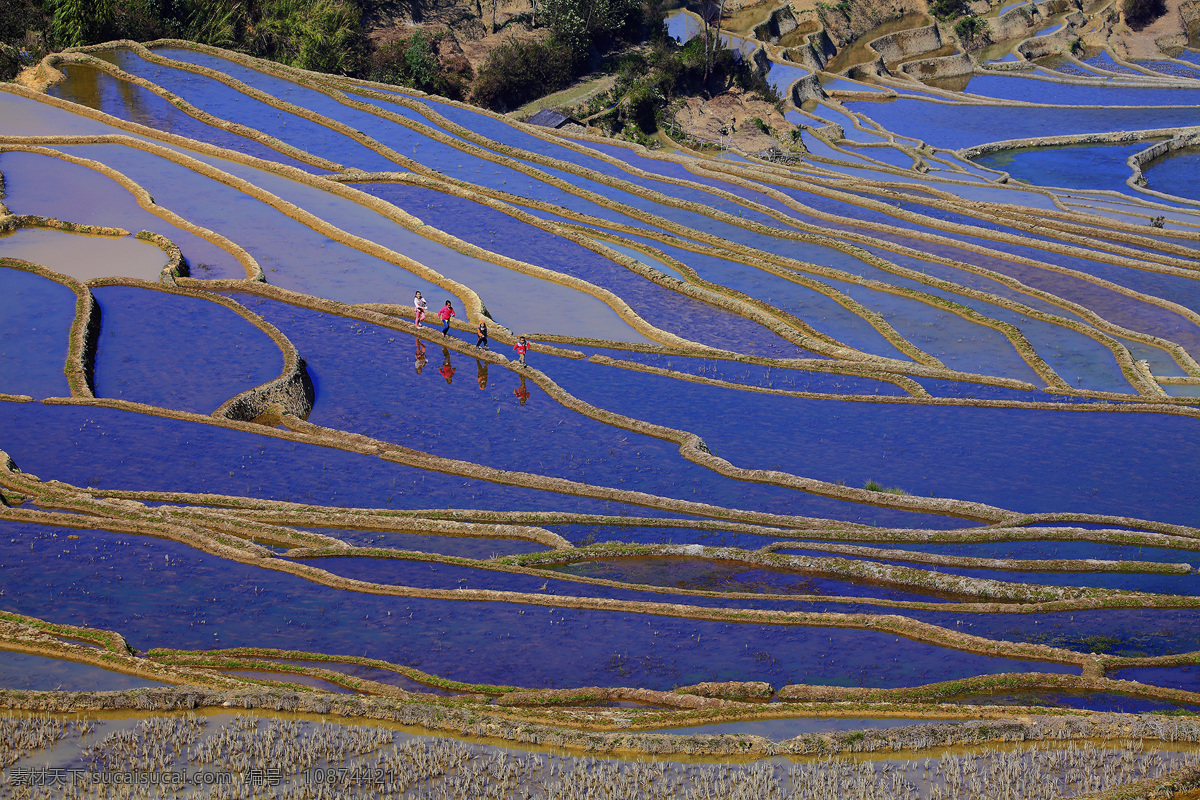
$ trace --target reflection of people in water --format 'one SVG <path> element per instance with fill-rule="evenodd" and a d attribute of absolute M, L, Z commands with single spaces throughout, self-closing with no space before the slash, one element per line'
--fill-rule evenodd
<path fill-rule="evenodd" d="M 529 392 L 525 385 L 525 380 L 524 376 L 520 376 L 519 381 L 520 379 L 519 385 L 514 393 L 519 400 L 520 405 L 524 405 L 530 396 Z"/>
<path fill-rule="evenodd" d="M 420 374 L 427 362 L 425 346 L 423 342 L 419 337 L 415 337 L 416 341 L 416 348 L 415 365 L 416 373 Z"/>
<path fill-rule="evenodd" d="M 477 368 L 477 377 L 480 390 L 485 390 L 487 386 L 488 377 L 486 364 L 477 359 L 476 358 Z"/>
<path fill-rule="evenodd" d="M 439 370 L 440 374 L 445 378 L 447 384 L 451 384 L 453 376 L 456 370 L 451 366 L 449 350 L 445 347 L 442 347 L 443 355 L 443 364 Z"/>

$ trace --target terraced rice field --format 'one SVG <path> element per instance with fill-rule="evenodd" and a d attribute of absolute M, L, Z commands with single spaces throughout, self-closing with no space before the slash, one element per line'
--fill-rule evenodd
<path fill-rule="evenodd" d="M 184 787 L 196 796 L 327 797 L 326 769 L 347 768 L 340 796 L 581 796 L 604 785 L 632 797 L 1080 797 L 1197 768 L 1200 647 L 1200 420 L 1200 207 L 1186 195 L 1200 91 L 1174 60 L 1119 80 L 1054 72 L 977 74 L 960 93 L 891 78 L 874 99 L 826 99 L 790 110 L 810 154 L 795 163 L 648 151 L 614 141 L 537 129 L 469 106 L 352 79 L 303 72 L 198 45 L 104 45 L 50 58 L 67 77 L 44 92 L 0 84 L 0 699 L 15 715 L 0 721 L 0 797 L 67 797 L 29 771 L 214 770 L 237 780 Z M 177 797 L 162 784 L 109 789 L 76 780 L 71 797 Z M 449 302 L 456 313 L 445 336 L 433 314 Z M 418 290 L 431 319 L 413 324 Z"/>

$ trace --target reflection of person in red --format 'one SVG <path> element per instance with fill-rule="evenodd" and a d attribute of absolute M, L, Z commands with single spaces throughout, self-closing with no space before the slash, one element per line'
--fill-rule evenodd
<path fill-rule="evenodd" d="M 520 405 L 524 405 L 530 396 L 529 392 L 525 385 L 525 380 L 524 376 L 521 376 L 519 385 L 514 393 L 519 400 Z"/>
<path fill-rule="evenodd" d="M 476 358 L 477 368 L 477 379 L 480 390 L 486 390 L 488 378 L 487 369 L 487 365 Z"/>
<path fill-rule="evenodd" d="M 443 364 L 439 370 L 440 374 L 445 378 L 447 384 L 451 384 L 453 376 L 456 370 L 452 366 L 450 362 L 450 355 L 448 349 L 443 346 Z"/>
<path fill-rule="evenodd" d="M 416 345 L 415 368 L 417 374 L 421 374 L 422 371 L 427 362 L 425 345 L 419 337 L 416 337 Z"/>

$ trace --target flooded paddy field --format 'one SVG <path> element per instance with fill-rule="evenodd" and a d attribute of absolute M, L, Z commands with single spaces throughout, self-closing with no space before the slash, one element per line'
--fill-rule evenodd
<path fill-rule="evenodd" d="M 150 47 L 121 42 L 49 57 L 66 76 L 43 92 L 0 84 L 0 714 L 0 798 L 285 797 L 663 797 L 1062 798 L 1190 780 L 1200 768 L 1200 458 L 1200 249 L 1194 69 L 1166 57 L 1131 66 L 1107 53 L 958 77 L 964 92 L 859 74 L 821 77 L 833 94 L 786 108 L 809 152 L 786 163 L 743 153 L 656 152 L 583 133 L 558 133 L 456 102 L 173 41 Z M 783 86 L 813 72 L 770 51 L 772 80 Z M 1058 18 L 1033 23 L 1029 34 L 1062 37 Z M 141 774 L 117 795 L 103 776 Z"/>

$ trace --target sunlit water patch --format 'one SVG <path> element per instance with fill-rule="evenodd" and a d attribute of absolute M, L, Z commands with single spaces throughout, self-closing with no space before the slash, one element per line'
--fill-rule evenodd
<path fill-rule="evenodd" d="M 132 231 L 148 230 L 165 236 L 180 248 L 191 269 L 192 276 L 202 278 L 243 278 L 246 271 L 230 253 L 198 235 L 171 223 L 141 207 L 127 189 L 98 171 L 60 159 L 31 153 L 8 152 L 0 155 L 0 171 L 5 181 L 5 202 L 14 213 L 40 215 L 78 223 L 118 227 Z M 70 191 L 60 191 L 63 186 L 70 186 Z"/>
<path fill-rule="evenodd" d="M 377 302 L 384 300 L 408 304 L 416 289 L 431 290 L 429 282 L 393 263 L 331 239 L 252 196 L 158 156 L 114 145 L 65 146 L 63 150 L 100 161 L 121 171 L 148 189 L 159 201 L 191 221 L 224 235 L 241 245 L 260 263 L 268 282 L 294 290 L 345 302 Z M 450 295 L 462 309 L 461 299 Z"/>
<path fill-rule="evenodd" d="M 137 84 L 121 80 L 100 69 L 84 64 L 70 64 L 63 69 L 68 78 L 50 88 L 49 95 L 91 108 L 125 121 L 254 156 L 309 169 L 307 165 L 259 142 L 198 120 L 148 89 Z M 56 127 L 55 133 L 69 132 Z M 135 57 L 119 50 L 122 56 Z"/>
<path fill-rule="evenodd" d="M 617 311 L 596 297 L 550 280 L 511 269 L 479 256 L 466 254 L 447 244 L 411 231 L 384 215 L 353 200 L 258 170 L 230 164 L 230 172 L 246 174 L 252 182 L 297 205 L 346 232 L 386 247 L 431 269 L 440 275 L 469 286 L 480 295 L 492 318 L 515 327 L 525 324 L 518 321 L 535 319 L 538 332 L 639 342 L 649 341 L 621 318 Z M 391 302 L 407 303 L 409 298 L 397 296 Z"/>
<path fill-rule="evenodd" d="M 584 353 L 601 355 L 618 360 L 695 376 L 703 379 L 727 382 L 770 390 L 820 393 L 907 396 L 907 392 L 898 385 L 881 380 L 833 371 L 794 369 L 772 365 L 757 364 L 739 360 L 721 360 L 701 358 L 674 353 L 667 354 L 588 347 L 578 347 Z"/>
<path fill-rule="evenodd" d="M 207 76 L 149 61 L 127 50 L 118 50 L 114 54 L 118 66 L 130 73 L 148 80 L 219 119 L 242 124 L 253 130 L 259 130 L 299 149 L 344 165 L 370 170 L 390 170 L 398 168 L 397 164 L 347 136 L 328 127 L 282 109 L 276 108 Z M 95 102 L 84 96 L 76 101 L 93 107 Z M 153 118 L 153 127 L 164 127 L 163 123 Z M 272 154 L 271 160 L 282 160 Z"/>
<path fill-rule="evenodd" d="M 0 236 L 0 257 L 21 259 L 82 280 L 115 276 L 156 280 L 167 261 L 167 255 L 156 246 L 129 236 L 117 237 L 90 235 L 43 228 L 24 228 Z"/>
<path fill-rule="evenodd" d="M 0 133 L 9 136 L 81 135 L 100 135 L 123 132 L 108 125 L 72 111 L 58 108 L 46 102 L 14 94 L 0 89 Z"/>
<path fill-rule="evenodd" d="M 423 189 L 396 184 L 369 184 L 360 188 L 407 209 L 435 227 L 497 253 L 586 280 L 616 293 L 647 321 L 689 339 L 723 349 L 786 356 L 798 355 L 798 349 L 769 330 L 745 318 L 686 297 L 650 282 L 594 251 L 476 203 Z"/>

